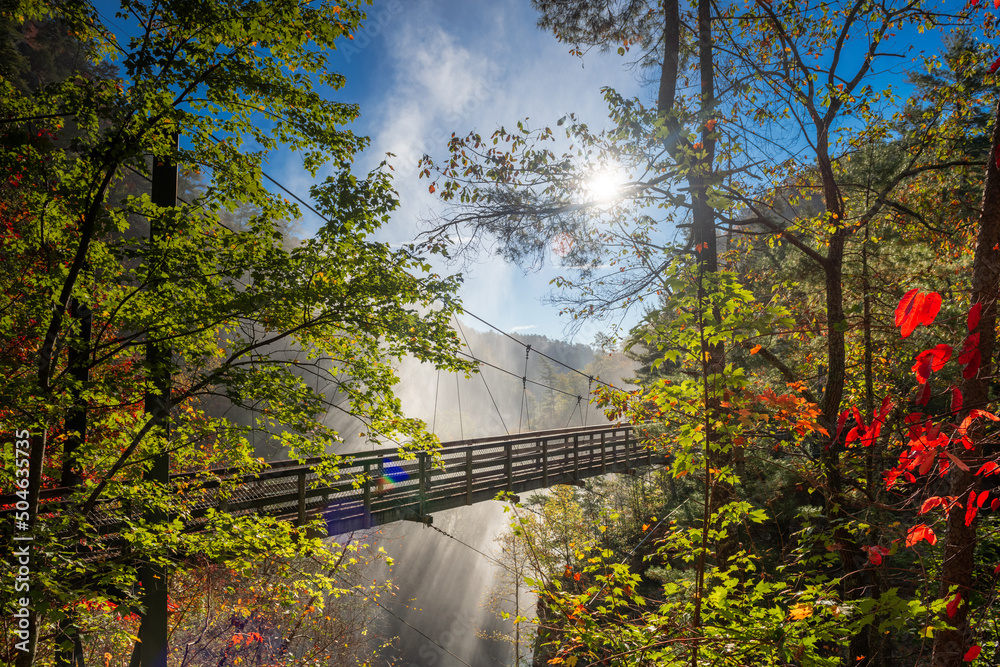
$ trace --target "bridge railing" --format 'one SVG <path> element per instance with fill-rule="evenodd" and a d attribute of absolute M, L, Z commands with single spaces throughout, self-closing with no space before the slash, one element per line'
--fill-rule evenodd
<path fill-rule="evenodd" d="M 322 477 L 314 468 L 327 458 L 274 462 L 258 474 L 243 474 L 236 468 L 209 470 L 208 475 L 215 478 L 204 482 L 204 473 L 183 473 L 170 476 L 175 490 L 183 490 L 185 531 L 207 528 L 212 508 L 234 515 L 265 515 L 303 523 L 316 514 L 324 516 L 329 534 L 338 534 L 404 519 L 428 521 L 431 512 L 492 499 L 502 491 L 514 494 L 562 483 L 577 483 L 589 477 L 623 471 L 654 462 L 654 454 L 641 448 L 630 425 L 603 425 L 443 443 L 435 456 L 422 452 L 401 460 L 396 453 L 364 452 L 344 454 L 334 478 Z M 111 537 L 125 528 L 125 518 L 133 515 L 126 503 L 118 498 L 103 503 L 91 518 L 99 532 Z M 71 489 L 53 489 L 43 493 L 43 511 L 56 511 Z M 0 497 L 0 505 L 17 502 L 15 496 Z"/>

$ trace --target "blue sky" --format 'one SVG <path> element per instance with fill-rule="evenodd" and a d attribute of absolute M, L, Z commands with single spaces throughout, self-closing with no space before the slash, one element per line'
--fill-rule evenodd
<path fill-rule="evenodd" d="M 642 95 L 651 101 L 653 93 L 641 91 L 634 75 L 627 71 L 625 60 L 614 54 L 589 53 L 581 59 L 569 54 L 570 47 L 535 26 L 537 14 L 528 0 L 500 0 L 485 2 L 410 0 L 376 0 L 365 9 L 369 19 L 353 41 L 343 40 L 329 56 L 330 68 L 345 75 L 346 86 L 329 94 L 334 100 L 360 104 L 361 117 L 350 127 L 355 133 L 369 136 L 372 144 L 355 162 L 357 175 L 368 173 L 391 152 L 400 206 L 389 226 L 380 231 L 378 240 L 400 245 L 414 240 L 424 224 L 444 212 L 440 201 L 428 192 L 428 180 L 418 180 L 417 162 L 425 152 L 439 159 L 447 154 L 446 143 L 452 132 L 461 135 L 474 130 L 487 135 L 502 125 L 510 127 L 527 116 L 533 125 L 551 125 L 570 111 L 595 128 L 609 123 L 600 88 L 610 85 L 626 95 Z M 557 306 L 542 303 L 560 269 L 550 263 L 538 272 L 528 273 L 484 252 L 473 266 L 436 266 L 440 273 L 464 273 L 465 281 L 460 295 L 467 309 L 506 331 L 538 334 L 590 344 L 607 324 L 589 321 L 570 336 L 568 317 L 559 317 Z M 286 151 L 270 155 L 264 171 L 307 201 L 310 185 L 329 174 L 322 169 L 315 180 L 302 170 L 300 157 Z M 124 45 L 139 30 L 114 14 L 120 9 L 117 0 L 96 0 L 96 8 Z M 319 219 L 306 211 L 299 225 L 307 235 L 319 228 Z M 638 322 L 641 312 L 628 313 L 625 326 Z M 464 323 L 479 330 L 484 326 L 466 317 Z"/>
<path fill-rule="evenodd" d="M 412 241 L 422 222 L 442 213 L 441 203 L 427 191 L 428 180 L 417 180 L 417 162 L 424 153 L 443 158 L 450 133 L 464 134 L 474 129 L 486 135 L 502 125 L 509 126 L 528 116 L 534 124 L 552 124 L 571 110 L 597 128 L 607 122 L 607 109 L 599 89 L 608 84 L 627 94 L 642 94 L 634 76 L 625 70 L 625 61 L 616 55 L 589 54 L 582 59 L 569 55 L 569 48 L 535 26 L 536 14 L 527 0 L 503 0 L 488 2 L 376 0 L 368 10 L 367 28 L 331 55 L 330 66 L 346 75 L 347 86 L 335 94 L 339 100 L 360 103 L 361 116 L 352 129 L 371 138 L 371 146 L 356 164 L 361 173 L 377 165 L 387 152 L 394 153 L 395 181 L 402 205 L 379 239 L 395 243 Z M 558 317 L 558 307 L 541 303 L 559 269 L 550 265 L 531 275 L 483 253 L 478 264 L 464 268 L 465 282 L 461 295 L 468 310 L 508 331 L 541 334 L 556 338 L 566 338 L 568 319 Z M 297 168 L 295 156 L 273 156 L 269 172 L 297 193 L 305 195 L 312 180 Z M 587 322 L 572 340 L 589 344 L 604 324 Z M 316 223 L 302 220 L 307 231 Z M 483 327 L 470 319 L 469 326 Z"/>

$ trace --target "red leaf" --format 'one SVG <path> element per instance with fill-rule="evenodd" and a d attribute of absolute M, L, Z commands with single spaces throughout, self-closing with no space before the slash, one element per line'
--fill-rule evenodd
<path fill-rule="evenodd" d="M 962 661 L 969 662 L 976 660 L 980 654 L 982 648 L 978 645 L 974 645 L 966 652 Z M 1000 0 L 994 0 L 995 5 L 1000 6 Z"/>
<path fill-rule="evenodd" d="M 970 490 L 970 494 L 966 504 L 965 523 L 966 526 L 970 526 L 978 513 L 978 509 L 975 504 L 976 498 L 976 493 Z"/>
<path fill-rule="evenodd" d="M 953 348 L 945 344 L 938 344 L 935 348 L 922 351 L 917 355 L 915 363 L 912 368 L 916 375 L 918 382 L 922 384 L 927 382 L 931 372 L 941 370 L 951 357 L 953 352 Z"/>
<path fill-rule="evenodd" d="M 887 415 L 892 406 L 892 402 L 888 394 L 883 400 L 879 410 L 879 414 L 878 415 L 879 419 L 884 419 Z"/>
<path fill-rule="evenodd" d="M 875 566 L 881 565 L 883 561 L 883 557 L 890 554 L 890 549 L 877 545 L 873 546 L 864 546 L 861 548 L 868 552 L 868 558 L 870 563 Z"/>
<path fill-rule="evenodd" d="M 995 568 L 993 573 L 994 575 L 999 574 L 1000 574 L 1000 564 L 998 564 Z"/>
<path fill-rule="evenodd" d="M 963 378 L 968 379 L 974 378 L 978 373 L 981 363 L 981 355 L 979 349 L 977 349 L 972 352 L 968 363 L 963 371 Z"/>
<path fill-rule="evenodd" d="M 957 612 L 958 608 L 961 601 L 961 593 L 956 593 L 952 600 L 947 603 L 946 607 L 946 611 L 949 618 L 953 618 Z"/>
<path fill-rule="evenodd" d="M 930 385 L 929 383 L 924 383 L 921 392 L 916 401 L 918 405 L 924 406 L 928 403 L 931 396 Z"/>
<path fill-rule="evenodd" d="M 964 365 L 963 377 L 967 379 L 975 377 L 979 370 L 981 361 L 981 357 L 979 349 L 980 335 L 978 332 L 969 335 L 964 341 L 962 350 L 958 358 L 958 362 Z"/>
<path fill-rule="evenodd" d="M 962 461 L 950 452 L 946 451 L 943 453 L 949 457 L 956 465 L 964 471 L 968 472 L 970 470 L 969 466 Z"/>
<path fill-rule="evenodd" d="M 938 496 L 934 496 L 925 500 L 920 509 L 918 514 L 923 514 L 928 512 L 938 506 L 942 505 L 944 502 L 943 498 Z"/>
<path fill-rule="evenodd" d="M 998 464 L 994 461 L 988 461 L 981 466 L 979 470 L 975 474 L 977 476 L 981 474 L 988 476 L 995 473 L 996 469 L 998 468 Z"/>
<path fill-rule="evenodd" d="M 937 538 L 933 531 L 926 524 L 919 524 L 909 528 L 905 543 L 906 547 L 911 547 L 925 539 L 932 545 L 936 544 Z"/>
<path fill-rule="evenodd" d="M 953 387 L 952 390 L 953 396 L 951 409 L 952 413 L 957 415 L 962 409 L 963 400 L 963 396 L 961 390 L 957 387 Z"/>
<path fill-rule="evenodd" d="M 928 326 L 932 324 L 940 309 L 941 303 L 941 296 L 935 292 L 924 294 L 920 293 L 916 288 L 906 293 L 899 303 L 895 311 L 895 325 L 901 328 L 901 334 L 903 338 L 907 337 L 921 324 Z"/>
<path fill-rule="evenodd" d="M 989 494 L 989 491 L 983 491 L 978 494 L 976 502 L 979 508 L 983 508 L 982 507 Z"/>
<path fill-rule="evenodd" d="M 838 440 L 846 421 L 849 414 L 849 409 L 845 409 L 840 415 L 838 419 L 837 428 L 837 436 Z"/>
<path fill-rule="evenodd" d="M 975 303 L 970 309 L 967 320 L 968 331 L 971 333 L 978 325 L 980 319 L 982 304 L 980 303 Z M 1000 62 L 999 58 L 997 62 Z"/>
<path fill-rule="evenodd" d="M 990 507 L 992 511 L 996 511 L 1000 505 L 1000 498 L 995 498 L 991 501 L 991 505 Z"/>

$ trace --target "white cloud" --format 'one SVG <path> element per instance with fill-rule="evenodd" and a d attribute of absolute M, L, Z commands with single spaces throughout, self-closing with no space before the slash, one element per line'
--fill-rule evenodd
<path fill-rule="evenodd" d="M 378 57 L 386 88 L 362 108 L 362 131 L 370 134 L 372 143 L 363 162 L 374 166 L 386 152 L 394 153 L 395 181 L 402 205 L 381 240 L 407 241 L 415 237 L 422 227 L 421 220 L 433 219 L 443 211 L 441 202 L 428 192 L 429 180 L 417 178 L 416 163 L 425 152 L 439 159 L 447 156 L 447 141 L 453 131 L 461 136 L 473 130 L 487 136 L 502 125 L 509 128 L 527 116 L 532 126 L 552 125 L 567 112 L 575 112 L 595 128 L 607 122 L 607 107 L 599 91 L 602 85 L 614 85 L 627 94 L 639 89 L 616 56 L 588 56 L 584 62 L 567 54 L 569 48 L 535 27 L 536 14 L 525 0 L 510 0 L 494 3 L 414 2 L 381 27 L 384 50 L 376 54 L 378 41 L 365 52 Z M 540 303 L 558 269 L 548 267 L 541 275 L 527 276 L 486 251 L 472 268 L 461 294 L 471 311 L 507 330 L 518 320 L 536 321 L 539 332 L 561 338 L 566 322 L 557 318 L 557 309 Z"/>

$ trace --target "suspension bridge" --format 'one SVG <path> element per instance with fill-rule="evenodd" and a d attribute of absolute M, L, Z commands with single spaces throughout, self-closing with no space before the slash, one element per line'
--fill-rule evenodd
<path fill-rule="evenodd" d="M 632 425 L 605 424 L 448 442 L 433 453 L 419 452 L 403 456 L 370 451 L 341 454 L 335 473 L 321 472 L 325 458 L 271 462 L 262 472 L 248 474 L 234 468 L 171 475 L 172 492 L 195 498 L 184 530 L 195 531 L 205 527 L 212 509 L 238 516 L 256 515 L 288 520 L 303 525 L 319 515 L 324 519 L 327 535 L 338 535 L 406 519 L 430 524 L 434 512 L 494 499 L 501 493 L 516 494 L 560 484 L 578 484 L 588 478 L 611 473 L 631 473 L 636 467 L 661 462 L 662 456 L 640 446 Z M 131 512 L 125 500 L 113 498 L 101 503 L 89 518 L 97 533 L 107 536 L 119 534 Z M 40 498 L 42 511 L 54 511 L 72 489 L 56 488 L 43 491 Z M 18 497 L 0 497 L 0 504 L 13 505 Z"/>

